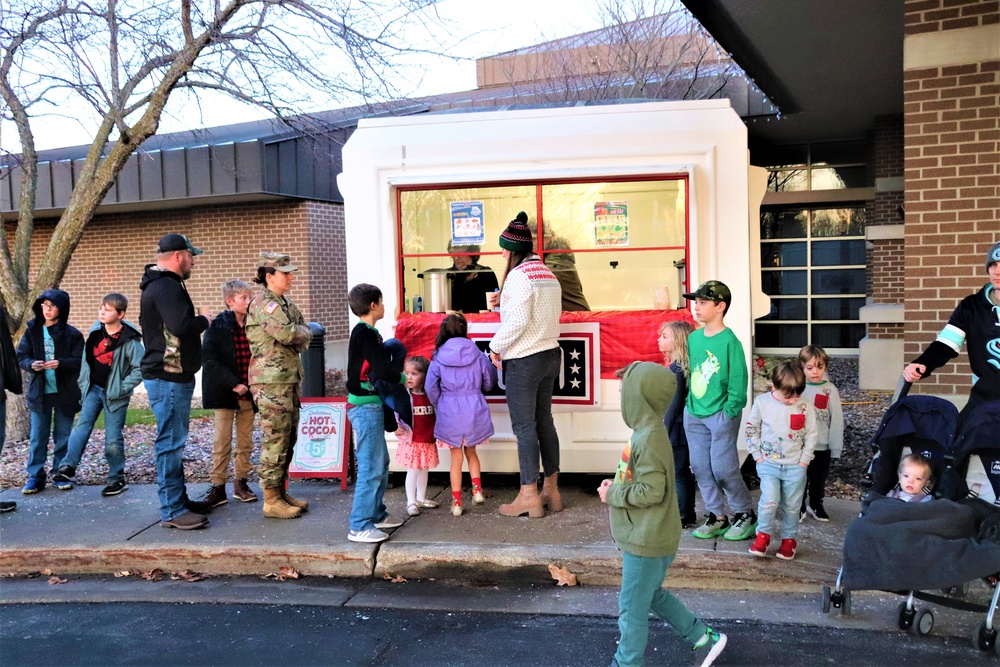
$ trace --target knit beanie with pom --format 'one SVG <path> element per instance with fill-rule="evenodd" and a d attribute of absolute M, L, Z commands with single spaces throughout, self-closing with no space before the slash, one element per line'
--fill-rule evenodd
<path fill-rule="evenodd" d="M 527 214 L 523 211 L 518 213 L 515 219 L 511 221 L 505 231 L 500 235 L 499 244 L 501 248 L 514 252 L 525 253 L 531 252 L 532 248 L 532 238 L 530 229 L 527 225 L 528 219 Z"/>

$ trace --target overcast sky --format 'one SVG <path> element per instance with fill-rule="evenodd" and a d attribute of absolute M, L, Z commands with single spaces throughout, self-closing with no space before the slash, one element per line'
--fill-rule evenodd
<path fill-rule="evenodd" d="M 463 35 L 472 35 L 463 40 L 453 55 L 470 58 L 462 63 L 428 58 L 425 78 L 414 92 L 415 96 L 453 92 L 475 88 L 475 58 L 506 51 L 598 28 L 597 0 L 442 0 L 438 11 Z M 263 118 L 262 112 L 226 99 L 216 99 L 203 104 L 201 109 L 194 108 L 165 115 L 158 132 L 164 133 L 222 125 Z M 33 122 L 36 148 L 40 150 L 90 143 L 93 128 L 79 119 L 50 116 Z M 12 124 L 4 124 L 0 129 L 0 148 L 12 152 L 20 151 L 16 131 Z M 411 88 L 404 81 L 399 88 Z"/>

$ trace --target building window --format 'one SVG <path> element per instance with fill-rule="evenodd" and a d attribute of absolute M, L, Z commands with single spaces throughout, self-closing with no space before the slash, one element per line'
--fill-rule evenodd
<path fill-rule="evenodd" d="M 780 192 L 835 190 L 870 186 L 866 160 L 868 148 L 863 142 L 843 142 L 775 147 L 754 158 L 756 163 L 765 165 L 769 168 L 768 192 Z"/>
<path fill-rule="evenodd" d="M 398 198 L 402 296 L 412 305 L 413 297 L 422 293 L 422 277 L 427 271 L 453 268 L 448 245 L 454 246 L 454 204 L 473 204 L 481 213 L 483 231 L 482 241 L 466 247 L 467 253 L 479 256 L 479 264 L 491 267 L 498 280 L 502 280 L 505 266 L 498 243 L 499 235 L 519 210 L 527 213 L 536 251 L 562 280 L 560 271 L 574 274 L 591 311 L 640 310 L 665 307 L 663 294 L 668 293 L 671 307 L 679 302 L 687 249 L 688 212 L 686 176 L 665 175 L 656 177 L 592 181 L 553 181 L 516 184 L 492 183 L 399 189 Z"/>
<path fill-rule="evenodd" d="M 833 351 L 854 351 L 865 334 L 865 325 L 859 322 L 859 310 L 866 301 L 866 253 L 864 208 L 824 208 L 803 209 L 764 209 L 761 214 L 761 258 L 763 291 L 771 297 L 771 313 L 755 322 L 755 350 L 764 353 L 782 354 L 796 352 L 801 346 L 812 343 Z"/>

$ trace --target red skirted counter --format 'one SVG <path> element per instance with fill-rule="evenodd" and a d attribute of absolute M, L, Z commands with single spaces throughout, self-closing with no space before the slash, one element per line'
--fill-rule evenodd
<path fill-rule="evenodd" d="M 600 328 L 601 378 L 614 379 L 614 372 L 635 361 L 648 361 L 661 363 L 663 358 L 657 347 L 658 330 L 665 321 L 682 320 L 696 326 L 689 310 L 641 310 L 636 311 L 562 312 L 560 323 L 598 323 Z M 394 335 L 406 346 L 409 355 L 422 355 L 429 359 L 433 353 L 435 340 L 445 313 L 404 313 L 400 315 Z M 466 314 L 467 321 L 471 323 L 500 323 L 499 312 Z"/>

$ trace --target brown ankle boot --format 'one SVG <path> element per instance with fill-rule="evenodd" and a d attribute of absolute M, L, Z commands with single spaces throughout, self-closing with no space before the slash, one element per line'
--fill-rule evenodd
<path fill-rule="evenodd" d="M 208 503 L 209 507 L 216 507 L 227 503 L 228 499 L 226 493 L 225 483 L 218 485 L 213 485 L 203 502 Z"/>
<path fill-rule="evenodd" d="M 251 490 L 245 478 L 241 479 L 237 479 L 233 485 L 233 494 L 235 498 L 243 502 L 253 502 L 258 500 L 258 496 Z"/>
<path fill-rule="evenodd" d="M 559 512 L 564 509 L 559 491 L 557 486 L 558 472 L 544 478 L 543 486 L 540 495 L 542 504 L 551 512 Z"/>
<path fill-rule="evenodd" d="M 304 512 L 308 510 L 309 505 L 308 501 L 300 500 L 296 499 L 287 493 L 284 487 L 278 487 L 281 491 L 285 502 L 290 505 L 299 509 Z"/>
<path fill-rule="evenodd" d="M 504 516 L 517 517 L 527 513 L 530 518 L 540 518 L 545 516 L 545 511 L 542 506 L 541 497 L 539 496 L 536 483 L 521 485 L 519 494 L 512 503 L 500 505 L 499 513 Z"/>
<path fill-rule="evenodd" d="M 263 506 L 263 516 L 271 518 L 285 519 L 298 518 L 301 514 L 301 510 L 288 504 L 284 499 L 279 487 L 263 488 L 264 501 Z"/>

